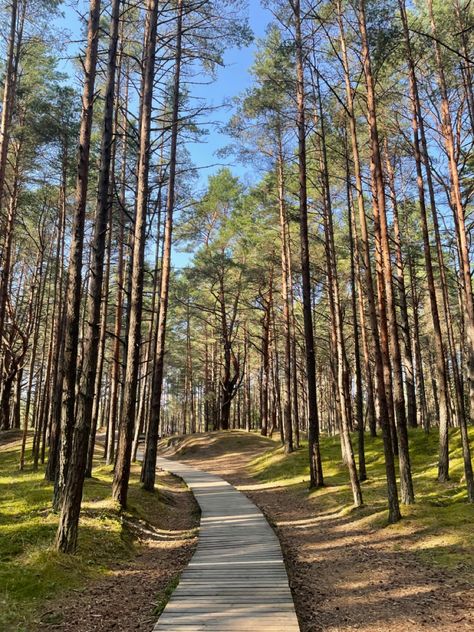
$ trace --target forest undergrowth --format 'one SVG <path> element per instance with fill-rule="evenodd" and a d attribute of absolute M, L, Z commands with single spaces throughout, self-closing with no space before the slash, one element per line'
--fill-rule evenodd
<path fill-rule="evenodd" d="M 139 466 L 132 467 L 129 509 L 123 513 L 109 495 L 113 468 L 104 464 L 97 451 L 93 478 L 88 479 L 85 485 L 81 516 L 81 531 L 77 555 L 71 556 L 53 550 L 54 538 L 58 523 L 58 514 L 51 510 L 52 484 L 44 480 L 44 472 L 27 467 L 22 472 L 18 468 L 20 441 L 12 432 L 9 440 L 0 445 L 0 611 L 0 630 L 18 632 L 48 628 L 58 630 L 63 622 L 84 632 L 94 629 L 89 623 L 78 623 L 84 615 L 78 612 L 81 598 L 84 611 L 91 610 L 89 589 L 111 579 L 117 583 L 117 575 L 132 568 L 146 553 L 152 541 L 172 542 L 177 551 L 184 541 L 195 543 L 195 530 L 182 530 L 183 517 L 179 515 L 196 505 L 179 502 L 179 496 L 192 496 L 181 480 L 167 475 L 159 476 L 157 490 L 153 493 L 145 492 L 140 486 Z M 194 546 L 184 560 L 176 554 L 170 581 L 176 583 L 176 578 L 187 562 Z M 154 603 L 145 601 L 145 610 L 149 621 L 155 620 Z M 167 579 L 170 572 L 169 564 L 157 565 L 157 572 L 161 572 Z M 156 603 L 162 599 L 159 582 L 155 581 Z M 185 516 L 195 527 L 199 516 L 195 512 L 190 516 Z M 108 610 L 103 608 L 101 615 L 91 611 L 90 616 L 101 616 L 107 620 Z M 126 594 L 131 588 L 131 582 L 125 582 L 124 589 Z M 107 608 L 118 608 L 112 597 Z M 66 621 L 75 611 L 79 618 Z M 142 601 L 138 597 L 136 607 L 142 607 Z M 96 630 L 103 629 L 98 620 Z M 125 599 L 118 594 L 115 601 Z"/>

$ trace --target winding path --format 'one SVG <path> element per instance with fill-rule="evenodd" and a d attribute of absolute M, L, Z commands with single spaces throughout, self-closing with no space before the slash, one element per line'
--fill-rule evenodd
<path fill-rule="evenodd" d="M 203 631 L 224 632 L 298 632 L 299 628 L 278 539 L 261 512 L 247 497 L 221 478 L 179 462 L 158 458 L 157 466 L 181 477 L 188 484 L 202 510 L 199 542 L 193 558 L 181 577 L 180 582 L 154 628 L 156 632 L 199 632 Z"/>

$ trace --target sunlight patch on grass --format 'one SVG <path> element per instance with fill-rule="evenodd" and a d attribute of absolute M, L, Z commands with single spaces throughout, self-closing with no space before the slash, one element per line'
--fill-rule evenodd
<path fill-rule="evenodd" d="M 19 454 L 19 441 L 0 447 L 0 630 L 19 632 L 30 629 L 29 624 L 48 598 L 57 597 L 61 592 L 79 588 L 94 580 L 111 572 L 113 564 L 131 558 L 136 551 L 136 544 L 130 526 L 131 521 L 140 520 L 147 524 L 159 524 L 163 516 L 172 509 L 159 492 L 149 494 L 141 488 L 138 466 L 132 466 L 128 511 L 122 514 L 111 498 L 112 468 L 97 460 L 93 478 L 86 481 L 77 552 L 73 557 L 54 551 L 53 544 L 59 516 L 51 510 L 53 486 L 44 480 L 44 470 L 33 471 L 29 464 L 22 473 L 18 470 Z M 156 484 L 165 497 L 166 492 L 158 475 Z"/>
<path fill-rule="evenodd" d="M 404 520 L 394 525 L 387 525 L 385 470 L 381 438 L 365 437 L 368 480 L 362 484 L 365 507 L 352 511 L 352 495 L 346 468 L 342 462 L 338 437 L 322 437 L 321 442 L 325 487 L 315 490 L 308 491 L 309 470 L 306 444 L 290 455 L 286 455 L 281 447 L 272 448 L 250 462 L 249 471 L 264 487 L 289 487 L 296 493 L 308 495 L 314 505 L 316 515 L 339 516 L 351 516 L 353 527 L 372 529 L 386 529 L 391 533 L 403 536 L 406 548 L 414 551 L 425 561 L 435 566 L 446 568 L 462 568 L 474 572 L 474 507 L 467 502 L 467 495 L 463 479 L 464 474 L 459 431 L 450 430 L 450 482 L 441 484 L 436 480 L 437 471 L 438 438 L 435 429 L 427 436 L 421 429 L 410 430 L 410 451 L 417 504 L 402 507 Z M 470 428 L 471 441 L 474 445 L 474 428 Z M 357 437 L 354 433 L 353 444 L 356 448 Z"/>

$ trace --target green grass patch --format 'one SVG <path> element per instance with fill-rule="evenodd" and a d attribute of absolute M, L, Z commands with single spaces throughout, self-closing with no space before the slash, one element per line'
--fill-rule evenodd
<path fill-rule="evenodd" d="M 154 617 L 159 618 L 164 610 L 175 589 L 176 589 L 179 583 L 179 577 L 177 576 L 172 579 L 163 590 L 157 596 L 157 601 L 154 606 L 152 613 Z"/>
<path fill-rule="evenodd" d="M 158 493 L 150 494 L 141 489 L 138 468 L 132 468 L 129 496 L 129 511 L 122 515 L 110 497 L 112 474 L 111 467 L 96 462 L 93 479 L 86 480 L 81 518 L 77 554 L 72 556 L 59 553 L 52 548 L 59 516 L 51 511 L 52 485 L 44 480 L 44 470 L 33 471 L 29 465 L 24 471 L 18 471 L 19 455 L 19 442 L 0 446 L 0 630 L 20 632 L 28 629 L 34 615 L 41 611 L 48 599 L 74 589 L 79 589 L 91 581 L 106 575 L 115 564 L 131 558 L 137 550 L 129 524 L 135 519 L 158 525 L 158 517 L 171 510 Z"/>
<path fill-rule="evenodd" d="M 350 515 L 359 527 L 384 528 L 403 538 L 404 547 L 413 550 L 426 562 L 437 567 L 474 573 L 474 506 L 467 501 L 459 430 L 450 430 L 450 482 L 441 484 L 437 481 L 438 439 L 435 429 L 428 435 L 421 430 L 410 430 L 410 451 L 416 498 L 416 504 L 402 508 L 404 520 L 395 525 L 387 525 L 385 468 L 381 438 L 366 437 L 366 457 L 368 480 L 362 484 L 365 507 L 357 510 L 352 509 L 352 497 L 347 471 L 341 459 L 339 437 L 322 437 L 321 450 L 325 480 L 324 488 L 309 492 L 316 511 L 320 514 L 331 514 Z M 272 448 L 251 462 L 250 473 L 265 486 L 282 486 L 304 495 L 308 494 L 309 469 L 308 464 L 307 445 L 303 444 L 300 449 L 289 455 L 285 455 L 281 447 Z M 474 428 L 470 428 L 471 445 L 474 445 Z M 353 444 L 356 449 L 357 436 L 353 435 Z"/>

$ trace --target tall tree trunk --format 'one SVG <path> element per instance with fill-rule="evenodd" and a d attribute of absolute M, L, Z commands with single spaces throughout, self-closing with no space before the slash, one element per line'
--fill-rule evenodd
<path fill-rule="evenodd" d="M 95 214 L 95 226 L 92 247 L 92 256 L 87 303 L 87 324 L 83 346 L 82 363 L 82 374 L 79 385 L 77 401 L 77 409 L 72 441 L 71 460 L 68 468 L 56 540 L 57 549 L 64 552 L 74 552 L 76 548 L 78 527 L 92 418 L 94 394 L 100 338 L 102 288 L 110 198 L 110 179 L 112 155 L 116 59 L 120 5 L 121 0 L 113 0 L 110 25 L 110 33 L 102 135 L 97 204 Z M 93 66 L 88 67 L 86 62 L 87 73 L 93 72 L 97 58 L 97 47 L 98 31 L 93 31 L 88 35 L 95 39 L 95 52 Z M 91 22 L 96 30 L 99 24 L 92 17 L 93 13 L 91 5 Z M 96 12 L 100 14 L 100 5 Z"/>
<path fill-rule="evenodd" d="M 37 264 L 35 279 L 32 285 L 30 298 L 32 314 L 35 314 L 35 323 L 33 333 L 33 340 L 30 357 L 27 393 L 24 415 L 23 425 L 22 441 L 20 453 L 19 467 L 20 471 L 24 469 L 26 444 L 30 422 L 30 416 L 31 402 L 33 387 L 34 376 L 38 346 L 40 319 L 39 315 L 40 302 L 35 296 L 35 289 L 36 279 L 40 279 L 40 290 L 42 285 L 42 276 L 43 262 L 41 257 Z"/>
<path fill-rule="evenodd" d="M 348 218 L 350 250 L 351 260 L 350 266 L 351 272 L 351 302 L 354 336 L 354 360 L 356 387 L 355 397 L 358 438 L 359 478 L 360 481 L 365 481 L 367 478 L 365 454 L 365 429 L 363 407 L 363 396 L 362 371 L 360 355 L 359 334 L 359 326 L 357 312 L 357 303 L 361 301 L 360 290 L 359 284 L 356 281 L 356 274 L 360 273 L 357 259 L 358 255 L 358 249 L 355 243 L 358 235 L 354 235 L 355 220 L 354 222 L 353 204 L 349 174 L 348 156 L 346 154 L 347 188 Z M 373 404 L 373 397 L 370 372 L 366 377 L 368 394 L 372 399 Z M 364 330 L 361 337 L 365 338 Z M 365 339 L 362 344 L 366 344 Z M 364 326 L 364 320 L 361 325 Z"/>
<path fill-rule="evenodd" d="M 294 446 L 297 450 L 300 446 L 300 420 L 298 394 L 299 393 L 298 378 L 297 353 L 296 324 L 294 306 L 294 293 L 292 273 L 292 261 L 289 226 L 288 218 L 287 216 L 286 226 L 287 240 L 287 258 L 289 270 L 289 300 L 290 322 L 291 352 L 291 369 L 292 391 L 292 415 L 294 442 Z"/>
<path fill-rule="evenodd" d="M 109 205 L 108 234 L 106 250 L 107 251 L 104 277 L 105 277 L 102 300 L 103 304 L 101 312 L 99 328 L 98 347 L 97 354 L 98 354 L 96 370 L 90 432 L 89 434 L 85 472 L 86 477 L 91 477 L 92 473 L 96 435 L 100 411 L 100 407 L 103 402 L 101 397 L 102 393 L 103 371 L 105 359 L 107 331 L 110 279 L 111 257 L 111 248 L 113 219 L 112 212 L 112 186 L 109 193 Z"/>
<path fill-rule="evenodd" d="M 106 455 L 108 464 L 113 464 L 115 451 L 115 430 L 118 413 L 120 408 L 119 403 L 121 367 L 122 331 L 125 271 L 125 254 L 124 250 L 125 232 L 126 182 L 128 131 L 127 109 L 129 86 L 129 67 L 126 63 L 126 70 L 122 126 L 120 183 L 119 198 L 119 222 L 117 270 L 116 307 L 115 306 L 112 370 L 110 392 L 110 409 L 107 421 L 107 428 L 108 438 Z"/>
<path fill-rule="evenodd" d="M 85 215 L 89 175 L 89 159 L 98 47 L 100 12 L 100 0 L 90 0 L 86 53 L 83 66 L 84 70 L 84 81 L 79 138 L 79 151 L 77 169 L 75 206 L 67 278 L 63 368 L 63 387 L 61 418 L 61 438 L 58 470 L 56 475 L 53 505 L 57 510 L 61 507 L 67 480 L 71 456 L 72 438 L 75 416 L 75 398 L 80 317 Z M 61 551 L 73 551 L 76 544 L 77 533 L 68 533 L 66 524 L 61 522 L 57 535 L 56 546 Z"/>
<path fill-rule="evenodd" d="M 449 477 L 448 404 L 448 385 L 447 368 L 445 360 L 445 353 L 437 300 L 431 251 L 422 168 L 422 152 L 420 146 L 420 136 L 423 150 L 425 167 L 438 252 L 438 263 L 441 276 L 444 266 L 439 235 L 433 185 L 427 152 L 427 147 L 417 81 L 404 0 L 399 0 L 409 71 L 412 112 L 413 145 L 415 161 L 422 233 L 425 267 L 435 342 L 435 362 L 439 399 L 439 435 L 440 439 L 439 452 L 438 477 L 439 481 L 446 481 Z"/>
<path fill-rule="evenodd" d="M 355 215 L 352 191 L 350 179 L 349 158 L 347 153 L 346 163 L 347 179 L 347 192 L 348 206 L 350 213 L 350 236 L 352 247 L 352 254 L 351 263 L 354 267 L 355 283 L 354 288 L 356 292 L 359 316 L 361 337 L 363 351 L 365 378 L 367 393 L 367 412 L 369 429 L 372 437 L 376 437 L 376 416 L 373 377 L 368 339 L 367 334 L 366 316 L 360 259 L 359 237 Z"/>
<path fill-rule="evenodd" d="M 334 232 L 326 142 L 325 124 L 319 84 L 319 76 L 317 76 L 317 100 L 319 108 L 320 149 L 321 153 L 321 171 L 323 195 L 324 222 L 326 238 L 327 267 L 333 342 L 336 349 L 336 389 L 338 393 L 336 401 L 339 405 L 338 413 L 340 420 L 340 435 L 342 452 L 348 469 L 353 494 L 354 506 L 358 507 L 363 504 L 362 496 L 349 429 L 349 422 L 346 401 L 346 397 L 344 380 L 345 376 L 345 348 L 339 284 L 335 249 Z"/>
<path fill-rule="evenodd" d="M 270 373 L 270 316 L 270 310 L 267 305 L 262 320 L 262 352 L 261 383 L 261 433 L 263 436 L 267 436 L 269 428 L 269 395 Z"/>
<path fill-rule="evenodd" d="M 10 137 L 10 128 L 13 109 L 17 77 L 16 69 L 15 55 L 17 48 L 17 29 L 18 7 L 18 0 L 11 0 L 10 17 L 10 22 L 5 69 L 5 79 L 3 87 L 3 93 L 2 110 L 0 122 L 0 211 L 3 206 L 3 199 L 5 191 L 5 183 L 9 143 Z M 5 315 L 4 308 L 0 300 L 0 341 L 2 341 L 4 320 Z"/>
<path fill-rule="evenodd" d="M 417 387 L 419 398 L 419 408 L 421 416 L 422 427 L 426 433 L 429 431 L 429 417 L 427 408 L 425 384 L 423 364 L 421 349 L 419 315 L 419 296 L 417 290 L 416 273 L 411 254 L 408 255 L 408 263 L 410 278 L 410 285 L 413 314 L 414 352 L 416 363 Z"/>
<path fill-rule="evenodd" d="M 387 485 L 389 513 L 389 522 L 396 522 L 401 518 L 396 481 L 393 448 L 389 424 L 389 405 L 385 386 L 384 361 L 378 329 L 376 302 L 370 263 L 371 259 L 369 239 L 362 182 L 352 88 L 350 81 L 349 68 L 344 30 L 343 26 L 340 0 L 337 0 L 338 19 L 340 31 L 340 38 L 346 90 L 346 98 L 353 156 L 355 183 L 357 196 L 361 236 L 362 256 L 364 267 L 370 322 L 375 359 L 377 397 L 379 408 L 379 421 L 382 431 L 384 450 Z"/>
<path fill-rule="evenodd" d="M 179 127 L 179 98 L 182 54 L 183 8 L 183 0 L 178 0 L 177 7 L 177 16 L 172 104 L 171 121 L 171 135 L 168 189 L 164 235 L 164 248 L 163 252 L 157 337 L 156 354 L 152 382 L 152 388 L 150 416 L 143 470 L 143 487 L 150 492 L 154 489 L 156 470 L 157 444 L 159 433 L 164 364 L 166 329 L 168 310 L 173 221 L 173 216 L 175 205 L 175 189 L 178 135 Z"/>
<path fill-rule="evenodd" d="M 370 134 L 371 162 L 370 168 L 372 181 L 374 224 L 376 239 L 376 256 L 378 267 L 378 293 L 380 316 L 380 335 L 384 359 L 385 383 L 390 382 L 392 376 L 399 450 L 400 477 L 402 502 L 409 504 L 414 502 L 414 496 L 409 451 L 400 349 L 394 297 L 392 273 L 383 176 L 377 120 L 375 96 L 370 54 L 366 28 L 365 0 L 360 0 L 358 14 L 362 45 L 363 64 L 366 81 L 369 134 Z M 392 360 L 392 373 L 390 369 L 390 355 Z"/>
<path fill-rule="evenodd" d="M 41 437 L 43 433 L 43 426 L 46 422 L 45 415 L 45 409 L 48 397 L 48 385 L 50 373 L 50 364 L 49 359 L 46 359 L 46 365 L 45 378 L 43 383 L 42 377 L 44 370 L 46 351 L 49 345 L 46 328 L 43 335 L 43 340 L 41 356 L 41 378 L 38 382 L 36 389 L 39 398 L 37 420 L 33 443 L 33 466 L 35 470 L 38 468 L 40 449 Z M 40 290 L 37 313 L 40 321 L 44 316 L 47 323 L 50 321 L 50 305 L 49 294 L 46 300 L 46 311 L 44 315 L 44 304 L 46 291 L 46 287 L 48 280 L 51 257 L 51 253 L 49 253 L 46 260 L 46 264 L 42 284 L 40 279 L 39 289 Z M 40 256 L 42 261 L 44 261 L 44 249 L 43 247 Z"/>
<path fill-rule="evenodd" d="M 8 206 L 6 224 L 4 228 L 4 240 L 2 245 L 3 249 L 1 256 L 0 263 L 3 267 L 0 271 L 0 351 L 3 345 L 3 336 L 6 335 L 5 328 L 5 320 L 11 280 L 12 266 L 12 252 L 14 244 L 14 236 L 17 214 L 20 183 L 20 170 L 21 148 L 22 143 L 19 143 L 18 147 L 15 148 L 13 160 L 13 178 Z"/>
<path fill-rule="evenodd" d="M 147 5 L 148 14 L 146 26 L 143 85 L 140 118 L 140 139 L 137 190 L 136 214 L 132 255 L 130 309 L 128 328 L 126 369 L 125 375 L 123 412 L 119 424 L 119 429 L 116 464 L 113 485 L 113 498 L 126 508 L 130 469 L 133 432 L 135 417 L 140 351 L 143 298 L 144 256 L 146 236 L 148 192 L 148 179 L 151 149 L 150 144 L 150 136 L 155 68 L 158 9 L 158 0 L 148 0 Z"/>
<path fill-rule="evenodd" d="M 310 487 L 319 487 L 323 486 L 323 474 L 319 438 L 319 417 L 317 399 L 316 376 L 316 359 L 314 337 L 311 293 L 311 277 L 309 247 L 308 224 L 306 149 L 305 91 L 303 52 L 303 45 L 301 29 L 301 13 L 300 0 L 295 0 L 292 4 L 295 23 L 296 71 L 297 128 L 298 136 L 298 168 L 299 190 L 299 215 L 301 250 L 302 287 L 307 386 L 308 408 L 308 439 L 310 470 Z"/>
<path fill-rule="evenodd" d="M 52 350 L 53 363 L 50 393 L 49 452 L 45 473 L 45 479 L 51 482 L 55 480 L 59 456 L 60 430 L 60 418 L 63 354 L 64 324 L 65 312 L 61 298 L 63 293 L 64 279 L 64 254 L 68 171 L 69 150 L 67 140 L 67 135 L 64 135 L 61 150 L 61 179 L 59 199 L 58 236 L 56 251 L 56 265 L 54 291 L 54 301 L 57 306 L 54 316 L 53 351 Z"/>
<path fill-rule="evenodd" d="M 284 373 L 283 404 L 284 444 L 285 452 L 290 454 L 293 450 L 293 436 L 291 402 L 291 337 L 290 304 L 289 276 L 290 274 L 288 257 L 287 234 L 287 223 L 285 197 L 285 190 L 282 143 L 281 133 L 278 129 L 278 156 L 277 161 L 278 183 L 279 218 L 280 224 L 281 246 L 281 272 L 283 315 L 284 343 Z"/>
<path fill-rule="evenodd" d="M 387 144 L 385 143 L 386 162 L 393 217 L 393 241 L 395 246 L 396 266 L 396 282 L 397 286 L 400 310 L 403 347 L 403 363 L 405 370 L 405 385 L 407 396 L 407 421 L 409 426 L 413 428 L 417 426 L 417 417 L 415 383 L 410 331 L 405 283 L 404 268 L 404 264 L 401 246 L 398 206 L 395 187 L 395 176 L 393 167 L 389 157 Z"/>
<path fill-rule="evenodd" d="M 448 158 L 449 171 L 451 180 L 454 216 L 457 231 L 458 247 L 461 272 L 463 283 L 463 295 L 466 312 L 466 323 L 469 373 L 470 384 L 474 383 L 474 302 L 472 290 L 471 267 L 469 252 L 469 244 L 457 164 L 456 159 L 453 132 L 450 113 L 446 81 L 440 46 L 437 36 L 437 29 L 434 17 L 432 0 L 427 0 L 432 32 L 434 39 L 435 57 L 438 73 L 438 80 L 441 96 L 441 107 L 442 133 Z M 459 420 L 461 433 L 464 469 L 469 501 L 474 503 L 474 478 L 472 466 L 468 432 L 465 417 Z"/>
<path fill-rule="evenodd" d="M 163 165 L 160 165 L 160 183 L 157 198 L 157 231 L 153 285 L 151 313 L 150 333 L 146 350 L 146 357 L 143 366 L 143 371 L 145 375 L 149 374 L 149 366 L 152 366 L 150 378 L 146 377 L 140 401 L 140 405 L 138 417 L 138 423 L 136 423 L 132 448 L 132 460 L 135 461 L 138 450 L 138 446 L 140 435 L 145 429 L 145 442 L 148 435 L 150 412 L 152 382 L 154 358 L 156 347 L 158 332 L 157 324 L 159 316 L 159 295 L 161 284 L 161 279 L 162 263 L 164 244 L 164 229 L 162 235 L 161 226 L 162 205 Z M 160 161 L 163 161 L 163 146 L 162 144 L 161 151 Z M 142 469 L 142 481 L 143 479 L 143 467 Z M 145 403 L 145 393 L 146 395 L 146 406 Z"/>

